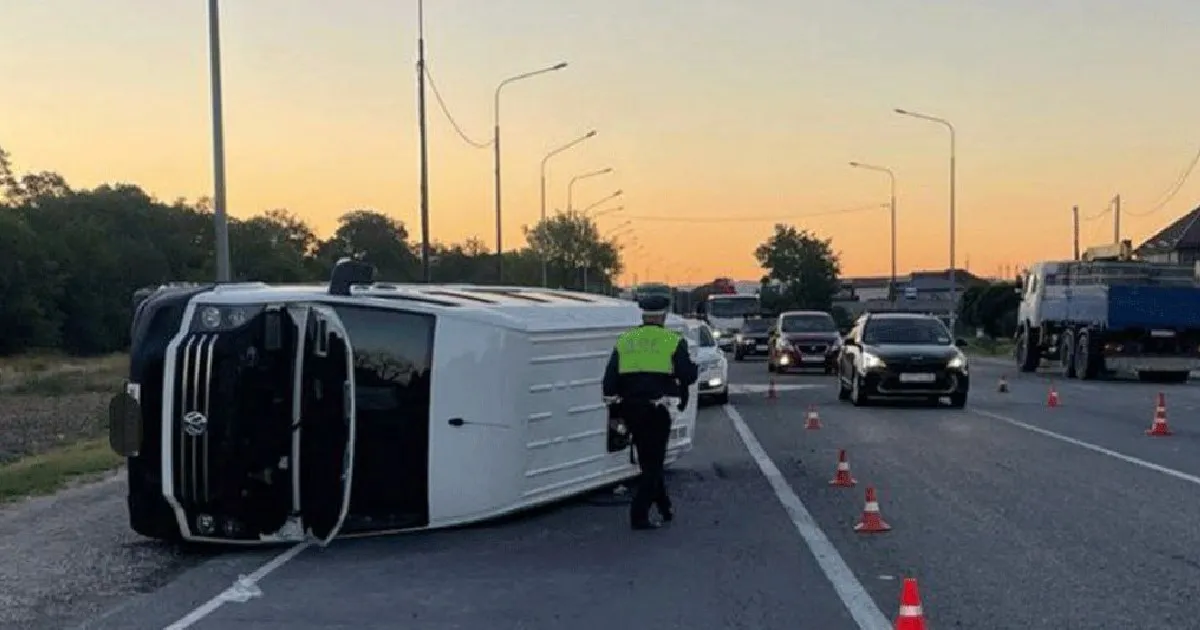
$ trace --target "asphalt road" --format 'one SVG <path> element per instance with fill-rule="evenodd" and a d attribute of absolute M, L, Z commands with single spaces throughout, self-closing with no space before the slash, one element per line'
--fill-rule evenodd
<path fill-rule="evenodd" d="M 670 476 L 680 518 L 661 532 L 630 532 L 626 525 L 626 506 L 605 494 L 486 526 L 439 533 L 338 542 L 326 549 L 304 549 L 268 565 L 283 549 L 226 554 L 184 572 L 154 592 L 127 599 L 83 627 L 96 629 L 163 628 L 184 619 L 176 628 L 566 628 L 809 628 L 820 630 L 884 627 L 897 610 L 901 577 L 917 577 L 930 625 L 939 628 L 1136 628 L 1146 630 L 1200 626 L 1200 601 L 1191 596 L 1200 573 L 1200 510 L 1193 498 L 1200 484 L 1198 407 L 1200 386 L 1066 381 L 1046 374 L 1014 375 L 1011 369 L 978 361 L 973 366 L 974 391 L 965 411 L 896 404 L 858 408 L 837 401 L 832 377 L 789 374 L 778 378 L 778 399 L 766 397 L 767 372 L 761 362 L 734 364 L 731 381 L 739 386 L 728 407 L 702 410 L 695 451 Z M 883 516 L 894 530 L 874 536 L 854 533 L 867 484 L 877 487 Z M 1158 390 L 1165 391 L 1172 437 L 1147 437 Z M 830 489 L 838 449 L 847 449 L 857 489 Z M 804 431 L 804 411 L 813 404 L 824 422 L 820 431 Z M 1051 383 L 1060 395 L 1057 409 L 1045 406 Z M 1009 374 L 1010 393 L 994 390 L 1001 373 Z M 254 584 L 230 588 L 241 575 Z M 205 605 L 223 592 L 229 601 Z"/>

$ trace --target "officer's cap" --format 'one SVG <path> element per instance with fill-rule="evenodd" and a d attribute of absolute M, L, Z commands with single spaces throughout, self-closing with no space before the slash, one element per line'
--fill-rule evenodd
<path fill-rule="evenodd" d="M 655 295 L 642 298 L 638 300 L 638 305 L 643 311 L 645 315 L 662 315 L 666 314 L 670 307 L 670 301 L 668 297 Z"/>

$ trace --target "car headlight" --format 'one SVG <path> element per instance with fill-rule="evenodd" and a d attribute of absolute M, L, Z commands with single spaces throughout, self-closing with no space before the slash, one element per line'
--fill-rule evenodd
<path fill-rule="evenodd" d="M 873 369 L 882 368 L 886 366 L 885 362 L 877 356 L 870 353 L 864 352 L 861 356 L 862 369 Z"/>
<path fill-rule="evenodd" d="M 720 339 L 723 335 L 722 331 L 713 329 L 712 333 L 715 339 Z"/>
<path fill-rule="evenodd" d="M 960 369 L 965 370 L 967 367 L 967 363 L 965 357 L 960 354 L 951 359 L 947 364 L 947 367 L 951 369 Z"/>
<path fill-rule="evenodd" d="M 190 327 L 190 331 L 214 332 L 232 330 L 244 325 L 264 310 L 265 305 L 201 305 L 196 310 Z"/>
<path fill-rule="evenodd" d="M 735 335 L 735 341 L 739 343 L 743 342 L 744 339 L 742 333 L 741 335 L 740 333 Z"/>
<path fill-rule="evenodd" d="M 720 359 L 713 359 L 702 362 L 700 366 L 702 370 L 710 370 L 715 369 L 720 367 Z"/>

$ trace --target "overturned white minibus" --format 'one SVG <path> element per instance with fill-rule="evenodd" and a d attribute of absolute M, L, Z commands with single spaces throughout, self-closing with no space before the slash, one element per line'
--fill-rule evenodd
<path fill-rule="evenodd" d="M 271 286 L 259 283 L 163 287 L 136 307 L 129 383 L 110 405 L 110 442 L 128 461 L 130 524 L 138 533 L 155 538 L 237 544 L 300 541 L 312 536 L 326 544 L 336 536 L 444 527 L 480 521 L 610 485 L 637 475 L 626 444 L 612 435 L 599 384 L 617 334 L 640 321 L 636 304 L 608 297 L 546 289 L 452 285 L 399 285 L 372 282 L 369 266 L 343 260 L 328 286 Z M 695 385 L 686 411 L 677 415 L 669 444 L 668 463 L 691 448 L 697 407 Z"/>

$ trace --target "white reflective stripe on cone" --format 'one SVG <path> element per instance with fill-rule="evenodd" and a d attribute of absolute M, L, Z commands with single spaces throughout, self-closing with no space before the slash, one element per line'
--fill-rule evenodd
<path fill-rule="evenodd" d="M 914 617 L 923 616 L 923 611 L 921 605 L 901 605 L 898 617 Z"/>
<path fill-rule="evenodd" d="M 837 466 L 837 470 L 842 471 L 848 471 L 849 467 L 847 462 L 839 462 Z"/>
<path fill-rule="evenodd" d="M 865 506 L 864 511 L 869 512 L 878 512 L 879 510 L 877 502 L 867 502 Z"/>

